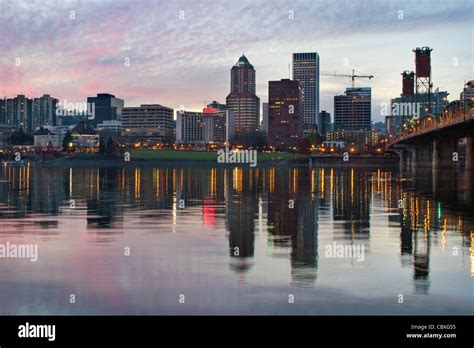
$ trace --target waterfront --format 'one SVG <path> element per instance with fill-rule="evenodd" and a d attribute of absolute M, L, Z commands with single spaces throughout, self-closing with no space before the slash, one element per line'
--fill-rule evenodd
<path fill-rule="evenodd" d="M 401 176 L 396 168 L 243 168 L 43 168 L 28 164 L 24 167 L 3 166 L 0 171 L 0 243 L 38 244 L 38 261 L 0 258 L 0 314 L 472 314 L 474 301 L 472 283 L 474 268 L 471 253 L 474 224 L 472 194 L 461 171 L 451 171 L 434 176 L 428 171 L 419 171 L 412 178 Z M 328 257 L 326 248 L 335 245 L 364 247 L 364 258 Z M 70 303 L 71 294 L 75 295 L 75 303 Z"/>

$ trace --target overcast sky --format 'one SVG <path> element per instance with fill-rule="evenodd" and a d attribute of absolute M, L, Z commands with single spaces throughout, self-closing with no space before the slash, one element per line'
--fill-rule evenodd
<path fill-rule="evenodd" d="M 432 73 L 434 86 L 450 92 L 450 100 L 458 99 L 465 80 L 473 79 L 473 1 L 442 1 L 339 0 L 329 1 L 261 1 L 206 1 L 200 0 L 190 1 L 40 1 L 0 0 L 0 95 L 10 97 L 20 93 L 32 97 L 46 93 L 63 100 L 83 102 L 86 97 L 100 93 L 110 93 L 125 100 L 126 107 L 145 103 L 157 103 L 176 108 L 182 105 L 189 110 L 200 110 L 206 102 L 216 100 L 224 103 L 230 88 L 230 69 L 243 52 L 256 69 L 257 93 L 263 103 L 267 101 L 269 80 L 287 79 L 291 53 L 317 51 L 320 55 L 322 71 L 344 73 L 354 69 L 375 76 L 373 80 L 356 80 L 356 86 L 372 86 L 373 120 L 382 120 L 380 104 L 401 94 L 401 70 L 414 69 L 413 47 L 432 46 Z M 350 85 L 350 79 L 342 77 L 321 76 L 321 108 L 333 112 L 333 97 Z"/>

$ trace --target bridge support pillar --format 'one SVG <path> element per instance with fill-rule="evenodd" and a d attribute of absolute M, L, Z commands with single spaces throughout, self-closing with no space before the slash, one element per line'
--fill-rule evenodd
<path fill-rule="evenodd" d="M 416 176 L 417 168 L 418 164 L 419 156 L 417 148 L 413 148 L 410 152 L 411 152 L 411 171 L 413 176 Z"/>
<path fill-rule="evenodd" d="M 407 161 L 408 155 L 408 151 L 403 149 L 399 152 L 399 167 L 401 172 L 405 172 L 406 170 Z"/>
<path fill-rule="evenodd" d="M 456 163 L 453 159 L 453 154 L 456 150 L 456 140 L 451 139 L 446 141 L 435 140 L 433 141 L 432 156 L 432 169 L 445 168 L 449 169 L 450 168 L 454 168 Z"/>
<path fill-rule="evenodd" d="M 474 169 L 474 157 L 473 159 L 474 153 L 474 136 L 468 136 L 466 139 L 466 151 L 465 168 L 466 172 L 472 172 Z"/>
<path fill-rule="evenodd" d="M 439 144 L 438 140 L 434 140 L 433 142 L 432 149 L 432 170 L 435 171 L 439 169 L 440 167 L 440 157 Z"/>
<path fill-rule="evenodd" d="M 456 162 L 453 161 L 453 154 L 456 150 L 456 141 L 451 139 L 442 143 L 441 150 L 442 154 L 441 155 L 442 167 L 449 168 L 454 168 L 456 163 Z"/>

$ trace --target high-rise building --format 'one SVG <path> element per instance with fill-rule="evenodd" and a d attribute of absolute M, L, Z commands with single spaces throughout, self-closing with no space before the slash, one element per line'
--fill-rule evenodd
<path fill-rule="evenodd" d="M 151 138 L 166 142 L 170 141 L 174 141 L 174 127 L 173 110 L 174 109 L 157 104 L 143 104 L 138 107 L 125 107 L 122 111 L 122 127 L 121 131 L 123 136 L 139 138 Z"/>
<path fill-rule="evenodd" d="M 212 101 L 210 104 L 207 104 L 207 109 L 215 109 L 219 111 L 222 111 L 226 110 L 226 105 L 224 104 L 222 104 L 216 101 Z"/>
<path fill-rule="evenodd" d="M 220 111 L 214 108 L 207 107 L 201 112 L 178 111 L 176 125 L 176 139 L 177 143 L 190 144 L 204 146 L 209 144 L 224 145 L 228 145 L 232 140 L 234 136 L 234 116 L 232 111 L 228 110 Z"/>
<path fill-rule="evenodd" d="M 26 133 L 33 133 L 31 120 L 32 118 L 32 100 L 28 98 L 24 95 L 18 95 L 11 99 L 6 99 L 6 114 L 7 124 L 11 125 L 12 128 L 17 129 L 22 129 Z"/>
<path fill-rule="evenodd" d="M 0 124 L 3 124 L 14 129 L 21 129 L 27 133 L 33 133 L 41 126 L 56 126 L 56 107 L 58 100 L 46 94 L 41 97 L 32 99 L 27 97 L 24 95 L 18 95 L 13 98 L 5 98 L 0 101 Z"/>
<path fill-rule="evenodd" d="M 0 106 L 0 124 L 4 124 L 4 128 L 14 129 L 18 128 L 15 125 L 14 114 L 15 116 L 14 107 L 15 103 L 14 102 L 14 98 L 4 98 L 1 103 Z"/>
<path fill-rule="evenodd" d="M 256 94 L 256 78 L 255 70 L 246 57 L 242 55 L 237 62 L 231 69 L 231 88 L 230 93 L 226 99 L 227 109 L 231 110 L 235 115 L 235 129 L 236 135 L 241 133 L 257 131 L 259 127 L 259 115 L 260 101 Z"/>
<path fill-rule="evenodd" d="M 463 101 L 474 101 L 474 80 L 471 80 L 467 82 L 463 90 L 460 95 L 460 100 Z"/>
<path fill-rule="evenodd" d="M 318 126 L 319 132 L 319 134 L 324 136 L 328 131 L 331 131 L 331 117 L 329 112 L 322 110 L 319 114 L 319 118 L 318 122 L 319 128 Z"/>
<path fill-rule="evenodd" d="M 304 103 L 303 126 L 304 130 L 309 131 L 313 130 L 318 127 L 319 104 L 319 89 L 320 82 L 319 55 L 316 51 L 309 53 L 293 53 L 293 80 L 297 80 L 300 81 L 304 94 Z"/>
<path fill-rule="evenodd" d="M 260 130 L 268 134 L 268 103 L 262 103 L 262 120 Z"/>
<path fill-rule="evenodd" d="M 95 97 L 88 97 L 87 100 L 88 103 L 93 103 L 95 110 L 95 114 L 93 119 L 90 119 L 90 123 L 95 126 L 102 123 L 105 121 L 117 120 L 120 121 L 122 120 L 122 110 L 124 106 L 124 101 L 110 94 L 103 93 L 98 95 Z"/>
<path fill-rule="evenodd" d="M 57 126 L 56 107 L 58 103 L 58 99 L 54 98 L 47 94 L 45 94 L 41 97 L 33 99 L 32 109 L 31 126 L 32 131 L 36 131 L 36 129 L 42 126 Z"/>
<path fill-rule="evenodd" d="M 371 87 L 356 87 L 354 88 L 347 88 L 344 95 L 339 95 L 334 97 L 334 130 L 371 130 Z"/>
<path fill-rule="evenodd" d="M 299 81 L 286 79 L 278 81 L 269 81 L 268 126 L 268 141 L 270 145 L 281 150 L 285 150 L 297 145 L 299 139 L 302 131 L 303 116 L 304 94 Z"/>
<path fill-rule="evenodd" d="M 7 123 L 7 117 L 6 102 L 6 98 L 2 99 L 0 99 L 0 125 L 6 125 Z"/>

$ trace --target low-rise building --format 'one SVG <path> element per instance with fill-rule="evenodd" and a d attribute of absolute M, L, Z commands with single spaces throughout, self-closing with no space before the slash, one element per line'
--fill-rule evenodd
<path fill-rule="evenodd" d="M 81 152 L 94 153 L 98 151 L 99 145 L 99 136 L 93 127 L 86 122 L 80 122 L 71 130 L 72 142 L 67 146 Z"/>
<path fill-rule="evenodd" d="M 210 144 L 223 145 L 228 145 L 232 140 L 234 136 L 234 116 L 232 111 L 228 110 L 220 111 L 213 108 L 206 108 L 201 112 L 178 111 L 176 125 L 176 142 L 179 144 L 186 144 L 198 146 L 206 146 Z"/>
<path fill-rule="evenodd" d="M 125 107 L 122 111 L 122 122 L 121 135 L 126 137 L 135 138 L 152 138 L 164 142 L 174 142 L 174 128 L 173 109 L 157 104 L 143 104 L 138 107 Z"/>
<path fill-rule="evenodd" d="M 34 134 L 34 145 L 36 148 L 43 149 L 49 148 L 58 149 L 62 148 L 62 142 L 65 136 L 62 134 L 53 133 L 52 131 L 46 128 L 40 127 Z"/>
<path fill-rule="evenodd" d="M 331 131 L 326 133 L 326 141 L 343 141 L 346 143 L 350 143 L 358 145 L 367 145 L 374 146 L 379 143 L 379 129 L 374 129 L 372 130 L 343 130 Z"/>

